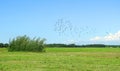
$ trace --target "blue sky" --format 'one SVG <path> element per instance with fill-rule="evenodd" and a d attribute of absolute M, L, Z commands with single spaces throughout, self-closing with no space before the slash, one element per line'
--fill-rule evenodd
<path fill-rule="evenodd" d="M 9 42 L 9 39 L 18 36 L 27 35 L 31 37 L 31 38 L 35 36 L 38 37 L 45 38 L 47 39 L 46 43 L 64 43 L 71 44 L 69 43 L 82 44 L 92 44 L 96 43 L 109 44 L 120 44 L 120 0 L 0 0 L 0 42 L 5 42 L 3 43 Z"/>

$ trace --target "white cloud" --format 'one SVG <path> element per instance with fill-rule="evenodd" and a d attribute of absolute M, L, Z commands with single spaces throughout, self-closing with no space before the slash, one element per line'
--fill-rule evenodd
<path fill-rule="evenodd" d="M 101 37 L 97 36 L 96 37 L 89 39 L 92 41 L 101 40 Z"/>
<path fill-rule="evenodd" d="M 115 41 L 120 40 L 120 31 L 118 31 L 118 32 L 113 34 L 111 33 L 107 35 L 102 37 L 103 36 L 97 36 L 90 39 L 92 41 Z"/>

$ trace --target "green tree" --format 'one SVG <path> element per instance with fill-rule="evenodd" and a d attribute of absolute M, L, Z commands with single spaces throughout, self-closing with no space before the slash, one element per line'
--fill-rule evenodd
<path fill-rule="evenodd" d="M 22 36 L 19 36 L 11 40 L 10 39 L 8 51 L 30 51 L 41 52 L 45 51 L 45 46 L 44 45 L 45 39 L 35 38 L 31 39 L 27 36 L 26 35 Z"/>

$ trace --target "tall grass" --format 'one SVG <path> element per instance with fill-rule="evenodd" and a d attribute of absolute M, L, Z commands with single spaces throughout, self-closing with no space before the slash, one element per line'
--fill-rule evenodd
<path fill-rule="evenodd" d="M 31 39 L 27 36 L 25 35 L 23 36 L 19 36 L 15 38 L 13 38 L 13 39 L 9 41 L 9 46 L 8 51 L 30 51 L 41 52 L 45 51 L 45 48 L 44 43 L 45 39 L 35 38 Z"/>

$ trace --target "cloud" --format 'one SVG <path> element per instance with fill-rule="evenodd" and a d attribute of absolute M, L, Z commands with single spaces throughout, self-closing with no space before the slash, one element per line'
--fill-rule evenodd
<path fill-rule="evenodd" d="M 102 40 L 101 39 L 101 37 L 97 36 L 96 37 L 89 39 L 92 41 Z"/>
<path fill-rule="evenodd" d="M 97 36 L 90 39 L 92 41 L 116 41 L 120 40 L 120 31 L 118 31 L 118 32 L 113 34 L 111 33 L 107 35 L 102 37 L 103 36 Z"/>

